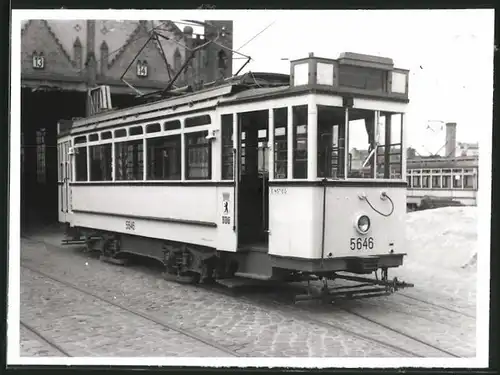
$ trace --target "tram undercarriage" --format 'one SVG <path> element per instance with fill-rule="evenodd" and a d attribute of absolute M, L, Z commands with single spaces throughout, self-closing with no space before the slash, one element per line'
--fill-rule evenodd
<path fill-rule="evenodd" d="M 403 288 L 413 287 L 413 284 L 402 282 L 395 278 L 389 280 L 388 269 L 402 265 L 403 254 L 392 254 L 385 256 L 338 258 L 320 260 L 296 259 L 292 262 L 275 257 L 262 251 L 252 251 L 246 248 L 243 252 L 230 253 L 196 245 L 97 231 L 85 228 L 71 228 L 67 233 L 69 238 L 63 241 L 63 245 L 85 244 L 85 252 L 98 252 L 102 261 L 118 265 L 127 265 L 131 255 L 135 255 L 155 260 L 164 267 L 163 277 L 167 280 L 185 284 L 209 284 L 218 283 L 227 287 L 244 286 L 245 282 L 258 281 L 266 284 L 308 282 L 300 287 L 304 291 L 295 296 L 295 301 L 320 300 L 327 302 L 342 299 L 357 299 L 389 295 Z M 330 286 L 331 282 L 340 280 L 357 283 L 349 285 Z M 315 285 L 317 281 L 323 282 L 321 288 Z M 375 274 L 373 279 L 364 275 Z"/>

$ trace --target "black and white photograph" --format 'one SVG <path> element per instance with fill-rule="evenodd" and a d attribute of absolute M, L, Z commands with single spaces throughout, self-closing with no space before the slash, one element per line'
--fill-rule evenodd
<path fill-rule="evenodd" d="M 403 10 L 71 10 L 12 10 L 8 326 L 7 365 L 77 365 L 330 368 L 337 367 L 416 367 L 467 368 L 488 367 L 490 268 L 491 172 L 493 100 L 494 13 L 493 9 Z"/>

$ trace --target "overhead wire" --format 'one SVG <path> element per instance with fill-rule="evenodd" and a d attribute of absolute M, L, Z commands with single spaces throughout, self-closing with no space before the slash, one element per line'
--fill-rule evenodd
<path fill-rule="evenodd" d="M 247 45 L 261 34 L 265 31 L 276 22 L 276 20 L 272 22 L 262 30 L 246 42 L 235 51 L 238 51 L 240 50 Z"/>

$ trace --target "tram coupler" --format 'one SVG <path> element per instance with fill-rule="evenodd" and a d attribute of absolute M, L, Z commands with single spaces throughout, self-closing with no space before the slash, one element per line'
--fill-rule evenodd
<path fill-rule="evenodd" d="M 386 296 L 390 295 L 401 289 L 415 286 L 409 283 L 399 281 L 397 278 L 390 280 L 385 279 L 381 280 L 355 276 L 334 274 L 336 275 L 331 279 L 340 279 L 358 282 L 356 285 L 348 285 L 329 288 L 327 284 L 327 279 L 323 278 L 324 287 L 320 288 L 312 288 L 309 284 L 307 288 L 307 294 L 296 295 L 294 299 L 296 303 L 301 301 L 320 300 L 326 303 L 331 303 L 335 301 L 361 299 Z"/>
<path fill-rule="evenodd" d="M 414 287 L 414 284 L 410 283 L 407 283 L 403 281 L 399 281 L 396 277 L 391 280 L 385 279 L 387 280 L 381 279 L 383 280 L 372 279 L 358 276 L 342 275 L 337 274 L 335 278 L 337 279 L 341 279 L 350 281 L 354 281 L 363 282 L 373 285 L 379 285 L 384 287 L 389 288 L 393 291 L 397 291 L 397 290 L 405 288 Z"/>

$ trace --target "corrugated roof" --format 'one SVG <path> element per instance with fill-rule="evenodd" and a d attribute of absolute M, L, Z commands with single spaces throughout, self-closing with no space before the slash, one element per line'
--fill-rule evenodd
<path fill-rule="evenodd" d="M 289 88 L 289 86 L 280 86 L 278 87 L 269 87 L 257 88 L 249 89 L 227 97 L 223 98 L 220 102 L 229 102 L 236 101 L 253 97 L 258 97 L 277 93 L 287 91 Z"/>

